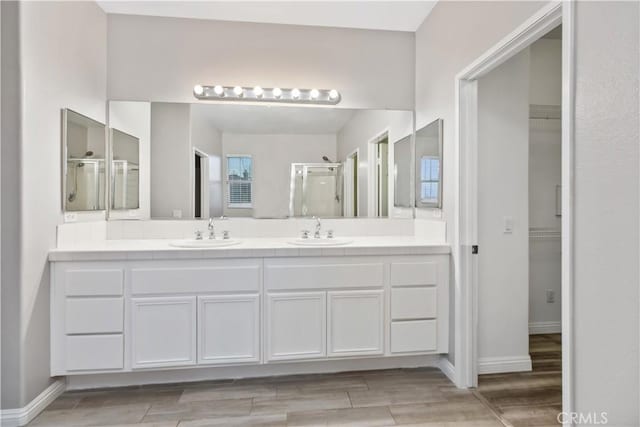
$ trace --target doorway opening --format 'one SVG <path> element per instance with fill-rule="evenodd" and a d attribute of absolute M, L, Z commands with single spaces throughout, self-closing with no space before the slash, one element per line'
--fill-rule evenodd
<path fill-rule="evenodd" d="M 194 149 L 193 164 L 193 190 L 193 206 L 194 218 L 205 218 L 209 216 L 209 201 L 208 186 L 209 178 L 208 173 L 209 167 L 209 160 L 206 154 L 198 150 Z"/>
<path fill-rule="evenodd" d="M 371 212 L 369 216 L 380 217 L 388 217 L 389 207 L 389 141 L 388 132 L 386 131 L 370 142 L 370 166 L 373 173 L 373 177 L 372 185 L 368 187 L 373 190 L 370 191 L 372 204 L 370 204 Z"/>
<path fill-rule="evenodd" d="M 358 187 L 359 183 L 358 178 L 358 172 L 359 150 L 357 149 L 347 157 L 345 162 L 344 177 L 345 192 L 344 217 L 357 217 L 359 214 L 359 206 Z"/>

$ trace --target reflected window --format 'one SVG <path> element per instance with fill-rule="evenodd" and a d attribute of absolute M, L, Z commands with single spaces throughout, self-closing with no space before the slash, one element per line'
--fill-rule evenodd
<path fill-rule="evenodd" d="M 438 200 L 440 180 L 440 160 L 438 157 L 428 156 L 423 156 L 420 163 L 421 177 L 421 202 L 426 203 L 437 203 Z"/>
<path fill-rule="evenodd" d="M 253 171 L 252 158 L 249 156 L 237 156 L 227 156 L 227 204 L 229 208 L 252 208 L 252 187 Z"/>

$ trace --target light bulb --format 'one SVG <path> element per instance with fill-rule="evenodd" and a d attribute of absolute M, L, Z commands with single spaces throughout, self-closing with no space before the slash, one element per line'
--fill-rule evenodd
<path fill-rule="evenodd" d="M 260 86 L 255 86 L 253 90 L 255 96 L 259 98 L 263 96 L 264 91 L 263 90 Z"/>
<path fill-rule="evenodd" d="M 311 99 L 317 99 L 319 96 L 319 91 L 317 89 L 313 89 L 310 91 L 310 95 Z"/>
<path fill-rule="evenodd" d="M 235 86 L 233 90 L 234 94 L 239 97 L 241 97 L 242 96 L 244 91 L 242 87 L 238 86 Z"/>
<path fill-rule="evenodd" d="M 216 85 L 214 88 L 214 93 L 219 96 L 223 96 L 224 94 L 224 88 L 220 85 Z"/>
<path fill-rule="evenodd" d="M 291 95 L 293 99 L 298 99 L 300 96 L 300 90 L 296 88 L 295 88 L 291 90 Z"/>
<path fill-rule="evenodd" d="M 203 94 L 204 92 L 204 88 L 200 85 L 195 85 L 193 89 L 194 93 L 199 96 Z"/>
<path fill-rule="evenodd" d="M 272 90 L 273 97 L 274 96 L 276 98 L 280 98 L 282 95 L 282 90 L 279 88 L 277 87 Z"/>
<path fill-rule="evenodd" d="M 329 91 L 329 98 L 332 100 L 334 100 L 338 98 L 339 96 L 339 94 L 337 90 L 333 89 Z"/>

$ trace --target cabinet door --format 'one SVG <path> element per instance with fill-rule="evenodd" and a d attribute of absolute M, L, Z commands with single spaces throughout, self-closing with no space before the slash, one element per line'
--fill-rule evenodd
<path fill-rule="evenodd" d="M 361 355 L 380 354 L 384 353 L 383 336 L 384 303 L 382 290 L 374 290 L 372 291 L 337 291 L 328 293 L 329 330 L 328 335 L 328 354 L 332 357 L 337 357 L 353 355 Z"/>
<path fill-rule="evenodd" d="M 302 292 L 296 293 L 269 294 L 267 305 L 267 354 L 269 360 L 277 360 L 323 358 L 326 354 L 326 297 L 325 292 Z"/>
<path fill-rule="evenodd" d="M 244 362 L 256 362 L 260 360 L 259 355 L 259 295 L 236 295 L 234 296 L 216 296 L 198 297 L 198 344 L 199 348 L 198 357 L 198 363 L 205 364 Z"/>
<path fill-rule="evenodd" d="M 131 344 L 132 346 L 133 368 L 161 367 L 191 365 L 196 364 L 196 297 L 158 297 L 156 298 L 133 298 L 131 308 L 132 330 Z"/>

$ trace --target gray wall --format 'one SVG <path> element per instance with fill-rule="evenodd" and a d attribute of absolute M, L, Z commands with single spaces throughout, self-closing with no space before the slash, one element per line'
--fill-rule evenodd
<path fill-rule="evenodd" d="M 1 401 L 0 405 L 2 409 L 19 407 L 20 403 L 20 372 L 18 368 L 21 354 L 20 339 L 20 289 L 19 285 L 20 239 L 19 228 L 20 218 L 20 180 L 19 175 L 20 151 L 20 99 L 19 90 L 20 86 L 19 35 L 19 9 L 16 2 L 0 2 L 1 20 L 1 104 L 1 178 L 1 253 L 1 324 Z"/>
<path fill-rule="evenodd" d="M 19 40 L 20 83 L 22 110 L 19 147 L 18 163 L 10 170 L 2 168 L 3 174 L 10 172 L 9 182 L 20 185 L 19 203 L 9 211 L 18 218 L 13 218 L 3 212 L 2 219 L 11 221 L 15 230 L 11 238 L 18 240 L 8 249 L 3 248 L 3 253 L 15 252 L 18 273 L 9 275 L 10 282 L 5 284 L 4 267 L 2 285 L 13 288 L 7 295 L 18 294 L 19 302 L 12 310 L 19 312 L 19 319 L 7 325 L 11 330 L 8 337 L 18 334 L 17 345 L 10 350 L 19 353 L 19 360 L 11 359 L 7 365 L 3 357 L 3 408 L 24 406 L 47 387 L 51 381 L 49 374 L 49 273 L 47 259 L 49 250 L 55 247 L 56 226 L 62 222 L 61 201 L 61 186 L 50 183 L 60 183 L 61 109 L 68 107 L 101 122 L 105 122 L 106 80 L 106 16 L 94 2 L 20 2 L 19 7 L 19 19 L 13 16 L 12 24 L 19 23 L 19 36 L 8 40 Z M 19 379 L 5 384 L 5 377 Z M 3 187 L 3 210 L 5 196 Z"/>
<path fill-rule="evenodd" d="M 622 426 L 639 425 L 639 298 L 639 176 L 639 54 L 640 50 L 639 39 L 640 6 L 638 2 L 581 2 L 576 5 L 576 94 L 575 139 L 575 264 L 574 335 L 575 378 L 575 409 L 582 412 L 608 411 L 609 425 Z"/>
<path fill-rule="evenodd" d="M 182 210 L 182 218 L 192 217 L 190 165 L 192 161 L 192 152 L 190 138 L 191 130 L 190 105 L 177 103 L 151 103 L 151 146 L 150 150 L 151 162 L 151 193 L 150 197 L 151 205 L 151 217 L 172 217 L 172 211 L 177 209 Z"/>
<path fill-rule="evenodd" d="M 338 89 L 343 94 L 342 108 L 361 108 L 413 109 L 414 93 L 414 33 L 230 22 L 121 15 L 109 15 L 109 53 L 108 94 L 110 99 L 129 100 L 145 100 L 157 102 L 193 102 L 192 88 L 196 84 L 234 84 L 289 87 L 314 87 Z"/>

